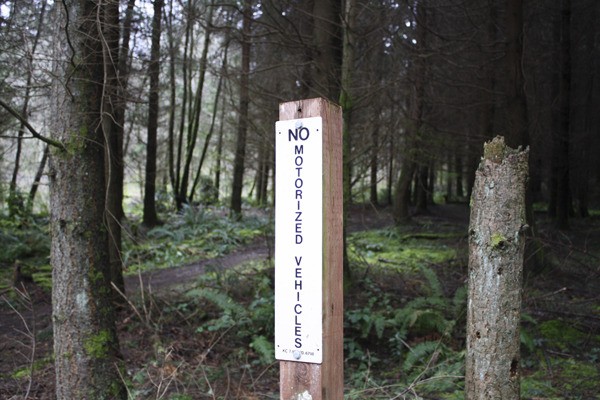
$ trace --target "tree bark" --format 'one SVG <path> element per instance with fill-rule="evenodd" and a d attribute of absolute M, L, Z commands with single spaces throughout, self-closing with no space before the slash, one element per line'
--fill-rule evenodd
<path fill-rule="evenodd" d="M 240 84 L 240 101 L 238 119 L 237 139 L 233 170 L 233 176 L 231 200 L 230 207 L 233 218 L 241 218 L 243 179 L 245 164 L 247 127 L 248 129 L 249 94 L 250 51 L 251 47 L 250 39 L 252 16 L 252 0 L 245 0 L 243 12 L 242 41 L 242 54 Z"/>
<path fill-rule="evenodd" d="M 122 293 L 125 289 L 123 277 L 121 252 L 122 248 L 122 233 L 121 226 L 124 213 L 122 208 L 124 167 L 123 160 L 123 129 L 118 123 L 119 114 L 122 101 L 121 84 L 119 73 L 119 0 L 108 0 L 103 5 L 102 15 L 104 19 L 101 24 L 102 34 L 104 74 L 102 113 L 102 121 L 105 138 L 105 149 L 106 199 L 106 206 L 105 221 L 109 234 L 109 252 L 111 280 Z M 113 295 L 115 301 L 123 303 L 124 299 L 116 290 Z"/>
<path fill-rule="evenodd" d="M 105 138 L 101 121 L 104 68 L 101 28 L 96 16 L 103 15 L 104 5 L 94 1 L 81 0 L 65 3 L 55 3 L 57 13 L 54 36 L 57 41 L 53 75 L 63 79 L 53 82 L 51 131 L 57 140 L 65 144 L 66 150 L 52 149 L 50 174 L 51 182 L 50 202 L 52 243 L 51 262 L 53 270 L 52 283 L 53 328 L 57 399 L 126 399 L 126 391 L 117 369 L 122 367 L 115 325 L 114 307 L 111 302 L 108 234 L 104 224 L 106 180 L 105 171 Z"/>
<path fill-rule="evenodd" d="M 525 84 L 522 65 L 523 65 L 523 0 L 508 0 L 506 14 L 506 49 L 505 62 L 506 84 L 506 130 L 507 134 L 506 141 L 510 147 L 529 146 L 529 139 L 527 105 L 524 87 Z"/>
<path fill-rule="evenodd" d="M 49 145 L 45 145 L 42 157 L 39 164 L 35 177 L 30 189 L 29 196 L 28 200 L 29 208 L 32 209 L 34 204 L 36 194 L 42 178 L 44 171 L 46 167 L 47 161 L 49 154 Z"/>
<path fill-rule="evenodd" d="M 157 151 L 157 139 L 159 104 L 159 86 L 160 64 L 160 43 L 163 0 L 154 0 L 154 12 L 152 24 L 152 34 L 151 53 L 149 67 L 150 88 L 149 97 L 148 127 L 147 134 L 146 161 L 144 197 L 143 220 L 144 225 L 151 227 L 158 225 L 158 219 L 155 198 L 156 193 Z"/>
<path fill-rule="evenodd" d="M 188 188 L 190 177 L 192 160 L 198 136 L 199 128 L 199 122 L 202 109 L 202 101 L 203 91 L 207 67 L 208 53 L 210 43 L 212 19 L 214 8 L 213 2 L 207 6 L 209 10 L 207 15 L 206 28 L 204 34 L 204 43 L 199 65 L 198 80 L 196 90 L 194 97 L 193 107 L 188 124 L 188 134 L 186 144 L 186 157 L 184 165 L 183 173 L 179 189 L 179 198 L 183 200 L 188 203 L 193 196 L 192 192 L 188 193 Z"/>
<path fill-rule="evenodd" d="M 473 191 L 469 233 L 469 269 L 468 292 L 466 380 L 465 399 L 519 399 L 520 353 L 520 335 L 519 330 L 522 288 L 522 279 L 526 221 L 525 197 L 528 174 L 528 150 L 522 151 L 508 148 L 500 136 L 484 145 L 484 155 L 477 172 Z"/>
<path fill-rule="evenodd" d="M 414 68 L 412 72 L 414 77 L 413 100 L 411 107 L 410 114 L 412 126 L 408 128 L 406 135 L 404 154 L 402 165 L 395 193 L 393 212 L 395 222 L 397 225 L 402 223 L 409 219 L 409 208 L 411 196 L 411 185 L 414 174 L 420 169 L 419 163 L 424 160 L 418 160 L 415 154 L 420 151 L 420 133 L 423 123 L 423 114 L 425 90 L 425 77 L 427 74 L 427 69 L 423 59 L 427 40 L 427 12 L 422 3 L 418 2 L 416 13 L 419 17 L 417 24 L 417 46 L 415 54 Z"/>
<path fill-rule="evenodd" d="M 570 33 L 571 7 L 570 0 L 562 0 L 560 35 L 560 58 L 561 62 L 560 69 L 559 92 L 560 105 L 559 116 L 560 122 L 557 134 L 554 138 L 553 145 L 553 152 L 556 158 L 556 225 L 558 229 L 569 229 L 569 213 L 571 207 L 569 151 L 570 147 L 571 105 L 571 56 Z"/>
<path fill-rule="evenodd" d="M 313 50 L 312 54 L 315 68 L 313 69 L 310 79 L 312 83 L 312 95 L 319 97 L 324 97 L 332 101 L 338 100 L 340 95 L 340 87 L 342 48 L 340 14 L 341 16 L 341 1 L 337 0 L 314 0 L 313 15 L 314 20 L 313 31 Z"/>

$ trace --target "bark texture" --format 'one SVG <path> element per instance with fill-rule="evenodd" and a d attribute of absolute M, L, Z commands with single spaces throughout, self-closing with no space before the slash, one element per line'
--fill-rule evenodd
<path fill-rule="evenodd" d="M 53 325 L 57 399 L 115 399 L 126 398 L 125 388 L 117 370 L 120 364 L 119 348 L 114 321 L 114 308 L 111 302 L 109 250 L 105 214 L 106 202 L 105 141 L 101 120 L 104 68 L 100 29 L 97 23 L 97 15 L 101 15 L 102 5 L 92 1 L 82 0 L 54 4 L 57 15 L 54 75 L 63 79 L 56 79 L 53 88 L 53 116 L 51 129 L 56 139 L 64 144 L 65 150 L 53 149 L 50 160 L 51 191 L 50 196 L 52 244 L 51 248 Z"/>
<path fill-rule="evenodd" d="M 245 166 L 246 150 L 246 139 L 248 127 L 248 117 L 250 100 L 249 85 L 251 39 L 252 7 L 252 0 L 246 0 L 244 3 L 242 33 L 242 52 L 240 84 L 240 98 L 236 147 L 233 170 L 233 178 L 231 200 L 231 213 L 234 218 L 241 218 L 243 183 L 243 178 Z"/>
<path fill-rule="evenodd" d="M 520 390 L 519 377 L 520 315 L 522 288 L 522 279 L 526 218 L 525 200 L 528 171 L 528 151 L 514 150 L 507 147 L 500 136 L 484 145 L 484 156 L 477 171 L 472 198 L 469 233 L 469 296 L 468 305 L 466 379 L 465 399 L 518 399 Z"/>

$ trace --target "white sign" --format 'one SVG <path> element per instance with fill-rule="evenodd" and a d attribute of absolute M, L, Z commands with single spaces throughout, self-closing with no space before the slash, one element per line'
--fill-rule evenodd
<path fill-rule="evenodd" d="M 322 342 L 322 279 L 323 235 L 322 190 L 323 186 L 322 163 L 322 117 L 300 119 L 276 122 L 275 239 L 275 359 L 302 362 L 321 363 L 323 351 Z"/>

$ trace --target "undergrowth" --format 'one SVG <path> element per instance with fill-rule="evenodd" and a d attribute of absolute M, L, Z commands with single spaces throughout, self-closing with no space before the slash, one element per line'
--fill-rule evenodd
<path fill-rule="evenodd" d="M 242 221 L 228 218 L 225 209 L 214 207 L 203 207 L 185 206 L 182 210 L 169 216 L 166 223 L 147 231 L 143 228 L 139 221 L 133 222 L 129 230 L 133 234 L 125 235 L 123 254 L 123 259 L 128 272 L 133 272 L 180 266 L 197 260 L 214 258 L 230 252 L 240 246 L 248 243 L 257 238 L 270 234 L 270 222 L 268 216 L 260 214 L 245 217 Z"/>
<path fill-rule="evenodd" d="M 464 399 L 464 379 L 467 265 L 465 232 L 455 226 L 440 224 L 414 224 L 402 229 L 391 228 L 353 233 L 348 239 L 352 281 L 346 290 L 344 302 L 344 353 L 345 399 Z M 129 308 L 122 311 L 119 326 L 122 350 L 128 366 L 122 377 L 128 388 L 130 398 L 183 399 L 278 399 L 279 368 L 274 356 L 274 269 L 270 260 L 248 262 L 233 269 L 211 269 L 178 291 L 154 293 L 140 291 L 129 295 Z M 577 314 L 541 312 L 541 303 L 558 304 L 560 296 L 569 294 L 567 288 L 548 293 L 547 287 L 526 290 L 521 332 L 521 394 L 524 399 L 597 398 L 599 387 L 600 336 L 595 324 L 600 307 L 589 305 L 588 299 L 560 297 L 583 308 Z M 186 208 L 163 225 L 146 232 L 134 223 L 123 253 L 128 265 L 142 270 L 180 265 L 191 261 L 219 256 L 261 237 L 271 235 L 271 222 L 264 216 L 246 217 L 242 222 L 230 220 L 219 208 Z M 4 266 L 18 258 L 44 262 L 49 244 L 45 221 L 0 221 L 2 240 L 10 245 L 11 259 L 0 258 Z M 20 370 L 15 370 L 15 379 L 24 379 L 19 376 Z M 585 318 L 590 308 L 593 319 Z"/>
<path fill-rule="evenodd" d="M 0 290 L 5 289 L 12 285 L 14 271 L 16 264 L 20 265 L 21 273 L 32 278 L 40 285 L 49 290 L 51 286 L 50 276 L 51 272 L 49 264 L 50 245 L 49 220 L 47 214 L 36 215 L 25 213 L 9 216 L 0 213 Z"/>

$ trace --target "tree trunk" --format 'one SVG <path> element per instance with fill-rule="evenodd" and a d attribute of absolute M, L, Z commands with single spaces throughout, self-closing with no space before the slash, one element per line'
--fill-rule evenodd
<path fill-rule="evenodd" d="M 415 200 L 416 212 L 418 214 L 428 214 L 428 207 L 427 203 L 428 197 L 428 186 L 429 169 L 427 165 L 420 165 L 417 171 L 416 180 L 416 202 Z"/>
<path fill-rule="evenodd" d="M 560 120 L 559 129 L 553 142 L 554 148 L 553 152 L 556 156 L 556 226 L 560 229 L 569 229 L 569 211 L 571 210 L 570 175 L 569 160 L 571 113 L 570 114 L 571 102 L 571 62 L 570 29 L 571 9 L 570 0 L 562 0 L 562 4 L 560 34 L 560 57 L 561 63 L 560 70 L 559 93 L 560 105 L 559 116 Z"/>
<path fill-rule="evenodd" d="M 163 0 L 154 0 L 154 13 L 152 23 L 152 34 L 151 53 L 149 67 L 149 76 L 150 82 L 149 103 L 146 155 L 145 184 L 144 193 L 143 224 L 149 227 L 155 227 L 158 223 L 155 198 L 156 193 L 157 153 L 157 139 L 159 104 L 159 86 L 160 64 L 160 43 Z"/>
<path fill-rule="evenodd" d="M 225 97 L 223 97 L 221 111 L 220 119 L 219 130 L 215 160 L 215 179 L 214 186 L 215 184 L 216 201 L 218 202 L 220 197 L 221 181 L 221 171 L 223 145 L 224 127 L 225 108 L 226 104 Z"/>
<path fill-rule="evenodd" d="M 376 206 L 378 205 L 378 175 L 379 153 L 380 149 L 379 142 L 379 135 L 380 125 L 379 116 L 377 116 L 378 119 L 373 129 L 371 137 L 372 141 L 371 145 L 370 166 L 369 164 L 370 172 L 370 203 Z"/>
<path fill-rule="evenodd" d="M 465 398 L 470 400 L 489 399 L 519 399 L 520 353 L 520 337 L 519 328 L 521 303 L 523 262 L 525 238 L 523 232 L 526 226 L 525 206 L 526 184 L 528 173 L 528 151 L 513 150 L 505 145 L 503 138 L 496 138 L 484 145 L 484 156 L 477 172 L 473 191 L 469 233 L 469 295 L 467 319 L 467 349 Z"/>
<path fill-rule="evenodd" d="M 104 132 L 106 142 L 105 149 L 105 170 L 107 187 L 106 192 L 106 206 L 105 221 L 109 234 L 109 254 L 111 275 L 111 280 L 121 292 L 124 292 L 121 251 L 122 247 L 122 232 L 121 228 L 123 213 L 122 203 L 123 199 L 123 128 L 118 125 L 118 121 L 122 99 L 121 85 L 119 73 L 119 0 L 109 0 L 104 3 L 104 15 L 105 21 L 102 26 L 102 34 L 104 73 L 104 81 L 102 111 L 102 128 Z M 125 302 L 121 295 L 116 290 L 113 294 L 116 302 Z"/>
<path fill-rule="evenodd" d="M 42 178 L 46 165 L 49 154 L 49 145 L 45 145 L 42 157 L 29 193 L 28 203 L 30 209 L 33 209 L 36 194 Z"/>
<path fill-rule="evenodd" d="M 201 177 L 201 170 L 204 164 L 211 139 L 213 135 L 216 123 L 217 110 L 217 104 L 219 103 L 221 91 L 222 89 L 224 76 L 225 76 L 228 57 L 228 53 L 230 41 L 228 35 L 226 36 L 223 53 L 224 52 L 221 69 L 221 73 L 218 80 L 214 101 L 213 103 L 215 107 L 211 117 L 211 124 L 205 140 L 199 162 L 198 163 L 196 174 L 190 193 L 190 201 L 193 201 L 196 189 Z M 222 136 L 220 139 L 222 144 Z M 221 114 L 223 116 L 223 110 Z"/>
<path fill-rule="evenodd" d="M 65 151 L 53 149 L 51 155 L 51 188 L 50 199 L 52 240 L 51 261 L 53 270 L 52 283 L 53 328 L 57 399 L 126 399 L 126 391 L 118 371 L 121 367 L 118 341 L 114 322 L 115 318 L 110 289 L 110 268 L 108 248 L 108 235 L 105 225 L 105 140 L 101 119 L 104 72 L 103 47 L 101 40 L 102 18 L 104 6 L 94 1 L 80 0 L 54 6 L 57 13 L 54 36 L 57 41 L 53 76 L 63 78 L 62 82 L 56 80 L 53 85 L 53 116 L 51 132 L 67 146 Z M 66 26 L 68 39 L 64 33 Z"/>
<path fill-rule="evenodd" d="M 240 84 L 240 98 L 237 139 L 233 171 L 233 176 L 231 200 L 230 207 L 233 218 L 241 218 L 242 195 L 243 183 L 243 177 L 245 166 L 246 138 L 248 125 L 249 97 L 249 82 L 251 38 L 250 39 L 252 16 L 252 0 L 245 0 L 243 12 L 242 41 L 242 54 Z"/>
<path fill-rule="evenodd" d="M 169 55 L 169 76 L 170 100 L 168 126 L 168 137 L 167 141 L 168 151 L 168 171 L 169 179 L 173 192 L 177 194 L 178 184 L 176 180 L 175 169 L 175 120 L 177 99 L 176 92 L 176 72 L 175 64 L 176 58 L 175 41 L 173 29 L 173 0 L 169 0 L 169 13 L 166 19 L 167 25 L 167 31 Z"/>
<path fill-rule="evenodd" d="M 341 12 L 341 1 L 337 0 L 314 0 L 313 13 L 314 22 L 313 29 L 313 46 L 314 68 L 310 80 L 312 83 L 312 95 L 319 97 L 324 97 L 332 101 L 338 100 L 340 95 L 340 73 L 342 53 L 341 26 L 340 18 Z"/>
<path fill-rule="evenodd" d="M 209 9 L 206 22 L 206 28 L 204 34 L 204 43 L 199 65 L 198 80 L 194 99 L 192 112 L 190 114 L 190 121 L 188 121 L 188 135 L 186 143 L 186 157 L 184 165 L 183 173 L 179 189 L 179 198 L 184 200 L 187 204 L 193 196 L 192 192 L 188 193 L 188 187 L 190 178 L 192 161 L 200 127 L 199 124 L 202 107 L 202 103 L 203 91 L 207 67 L 208 52 L 210 43 L 211 31 L 209 28 L 212 24 L 212 19 L 214 7 L 212 3 L 207 7 Z"/>
<path fill-rule="evenodd" d="M 36 31 L 31 48 L 26 53 L 27 63 L 25 92 L 21 111 L 21 115 L 25 120 L 20 122 L 16 144 L 15 158 L 12 176 L 9 189 L 10 193 L 9 198 L 9 209 L 11 214 L 20 212 L 23 205 L 18 190 L 18 178 L 22 148 L 22 139 L 26 130 L 25 123 L 28 118 L 29 110 L 29 103 L 31 96 L 31 89 L 34 72 L 33 60 L 44 24 L 47 2 L 44 0 L 41 5 Z"/>
<path fill-rule="evenodd" d="M 413 177 L 416 165 L 411 160 L 405 159 L 402 163 L 401 171 L 398 180 L 395 191 L 393 209 L 394 220 L 396 224 L 400 224 L 408 220 L 410 215 L 409 213 L 410 197 L 411 192 L 410 187 Z"/>
<path fill-rule="evenodd" d="M 519 146 L 529 146 L 529 140 L 527 106 L 526 98 L 524 88 L 525 83 L 522 66 L 523 64 L 523 0 L 508 0 L 507 4 L 506 19 L 506 53 L 505 57 L 506 87 L 506 131 L 508 135 L 506 138 L 507 145 L 515 148 Z"/>
<path fill-rule="evenodd" d="M 135 0 L 128 0 L 121 31 L 122 31 L 121 44 L 118 51 L 118 66 L 117 70 L 118 78 L 116 82 L 118 86 L 116 90 L 116 99 L 112 99 L 113 103 L 114 123 L 112 128 L 115 138 L 112 149 L 113 157 L 113 166 L 114 182 L 113 187 L 115 199 L 114 203 L 115 207 L 114 214 L 117 217 L 120 227 L 125 216 L 123 208 L 124 186 L 124 159 L 126 151 L 125 142 L 125 117 L 128 101 L 128 93 L 129 72 L 131 68 L 130 45 L 129 45 L 131 34 L 134 12 Z M 119 256 L 121 247 L 119 245 Z M 116 5 L 118 8 L 118 0 Z"/>
<path fill-rule="evenodd" d="M 177 139 L 177 144 L 176 155 L 170 154 L 171 159 L 175 158 L 173 175 L 174 179 L 173 193 L 175 198 L 176 209 L 180 210 L 186 199 L 181 197 L 181 184 L 182 180 L 181 173 L 181 167 L 183 152 L 183 142 L 188 104 L 188 93 L 191 85 L 189 73 L 193 49 L 193 45 L 189 43 L 193 40 L 193 23 L 191 20 L 192 15 L 191 2 L 188 2 L 188 7 L 187 14 L 185 39 L 183 52 L 182 71 L 183 84 L 182 82 L 183 92 L 180 100 L 175 97 L 176 81 L 172 82 L 171 112 L 174 113 L 178 104 L 181 111 L 179 123 L 179 131 Z M 174 78 L 176 51 L 172 42 L 175 40 L 171 31 L 170 39 L 171 59 L 171 76 Z M 173 152 L 175 138 L 173 132 L 173 148 Z M 171 13 L 173 12 L 171 7 Z"/>
<path fill-rule="evenodd" d="M 401 170 L 396 189 L 393 210 L 394 220 L 397 225 L 409 219 L 409 208 L 411 197 L 411 185 L 415 172 L 420 169 L 419 163 L 423 161 L 415 159 L 415 154 L 421 150 L 420 139 L 421 130 L 423 123 L 423 113 L 425 89 L 425 77 L 427 74 L 427 69 L 423 59 L 423 54 L 426 48 L 427 34 L 427 13 L 422 3 L 418 2 L 416 14 L 419 18 L 417 25 L 417 45 L 415 57 L 414 68 L 412 72 L 415 84 L 413 89 L 412 102 L 410 113 L 410 117 L 413 125 L 407 130 L 405 143 L 404 154 Z"/>

